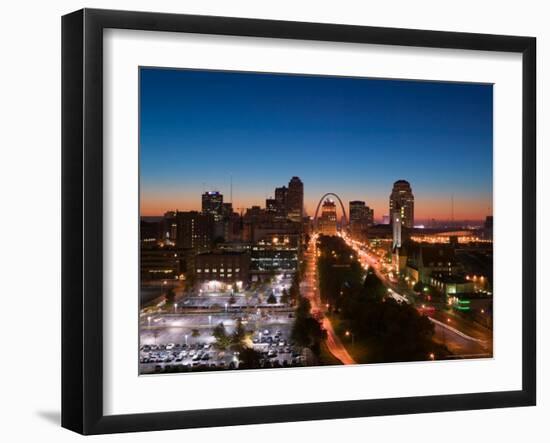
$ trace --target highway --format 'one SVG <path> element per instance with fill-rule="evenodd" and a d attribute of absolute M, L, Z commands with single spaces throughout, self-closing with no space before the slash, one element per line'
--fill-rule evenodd
<path fill-rule="evenodd" d="M 316 246 L 315 238 L 313 238 L 305 254 L 307 265 L 304 279 L 301 284 L 301 292 L 310 302 L 312 315 L 317 316 L 324 313 L 327 309 L 321 304 L 320 296 L 317 284 L 316 250 Z M 345 365 L 355 364 L 355 361 L 348 352 L 335 332 L 329 318 L 323 314 L 322 325 L 327 334 L 326 343 L 328 349 L 334 357 L 340 361 Z"/>
<path fill-rule="evenodd" d="M 438 308 L 433 311 L 428 318 L 435 324 L 434 341 L 443 344 L 456 356 L 485 356 L 492 356 L 493 349 L 492 340 L 492 331 L 478 324 L 456 315 L 452 312 Z M 340 234 L 346 242 L 357 254 L 361 264 L 366 269 L 371 266 L 377 276 L 389 290 L 389 295 L 400 302 L 414 303 L 416 296 L 411 289 L 403 291 L 383 273 L 381 264 L 378 258 L 368 253 L 360 243 L 353 241 L 346 235 Z"/>

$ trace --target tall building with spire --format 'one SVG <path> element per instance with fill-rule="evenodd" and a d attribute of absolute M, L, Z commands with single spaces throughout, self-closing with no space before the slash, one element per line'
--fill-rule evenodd
<path fill-rule="evenodd" d="M 392 191 L 389 198 L 389 217 L 392 224 L 395 217 L 399 217 L 401 225 L 406 228 L 413 228 L 414 224 L 414 196 L 409 182 L 403 180 L 399 180 L 394 183 Z"/>
<path fill-rule="evenodd" d="M 303 218 L 304 196 L 304 187 L 302 182 L 299 177 L 294 176 L 290 181 L 288 186 L 287 197 L 287 206 L 288 212 L 287 217 L 292 221 L 301 223 Z"/>

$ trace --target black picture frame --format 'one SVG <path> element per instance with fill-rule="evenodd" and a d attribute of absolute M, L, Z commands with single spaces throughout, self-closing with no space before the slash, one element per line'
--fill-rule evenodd
<path fill-rule="evenodd" d="M 96 434 L 281 422 L 510 407 L 536 405 L 536 94 L 536 38 L 524 37 L 355 26 L 191 15 L 83 9 L 64 16 L 62 20 L 62 426 L 82 434 Z M 103 412 L 103 297 L 102 293 L 103 239 L 103 166 L 103 87 L 103 30 L 109 28 L 326 41 L 522 53 L 523 76 L 522 121 L 523 165 L 522 242 L 522 390 L 493 392 L 299 404 L 293 404 L 106 416 Z"/>

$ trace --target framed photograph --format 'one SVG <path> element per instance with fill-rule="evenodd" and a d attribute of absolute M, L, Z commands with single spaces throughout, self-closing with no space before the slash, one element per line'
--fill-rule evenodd
<path fill-rule="evenodd" d="M 536 399 L 536 269 L 535 38 L 231 18 L 84 9 L 62 17 L 62 169 L 63 175 L 62 426 L 83 434 L 94 434 L 535 405 Z"/>

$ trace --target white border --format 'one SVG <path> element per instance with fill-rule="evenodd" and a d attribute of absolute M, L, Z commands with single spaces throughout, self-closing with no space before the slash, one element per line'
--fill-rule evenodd
<path fill-rule="evenodd" d="M 104 381 L 104 414 L 118 414 L 229 407 L 494 391 L 521 389 L 521 282 L 518 270 L 521 264 L 521 79 L 521 54 L 395 47 L 384 46 L 118 30 L 105 30 L 104 35 Z M 138 335 L 138 152 L 138 66 L 152 66 L 319 74 L 494 83 L 494 172 L 495 264 L 494 281 L 495 305 L 495 358 L 486 360 L 353 366 L 345 367 L 285 369 L 138 377 L 138 364 L 136 354 Z"/>

